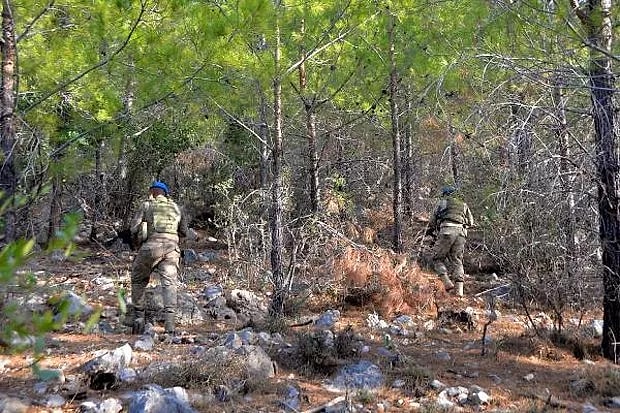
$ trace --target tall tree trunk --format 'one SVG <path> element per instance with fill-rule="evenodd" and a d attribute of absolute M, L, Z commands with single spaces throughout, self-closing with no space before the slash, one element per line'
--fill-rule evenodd
<path fill-rule="evenodd" d="M 99 138 L 96 145 L 95 156 L 95 177 L 98 187 L 94 192 L 93 201 L 93 209 L 92 224 L 90 238 L 93 242 L 97 240 L 98 228 L 99 222 L 103 213 L 103 197 L 107 192 L 105 186 L 105 182 L 102 161 L 103 151 L 105 147 L 105 143 L 103 139 Z"/>
<path fill-rule="evenodd" d="M 598 180 L 599 236 L 602 249 L 602 258 L 604 295 L 603 299 L 604 311 L 602 350 L 604 357 L 618 363 L 620 359 L 620 233 L 619 188 L 618 175 L 620 168 L 618 157 L 618 144 L 615 132 L 615 110 L 613 100 L 615 81 L 611 65 L 611 58 L 613 35 L 613 26 L 611 17 L 612 7 L 612 0 L 591 0 L 579 3 L 575 0 L 570 1 L 588 34 L 588 43 L 593 46 L 590 50 L 590 62 L 589 77 L 595 132 L 595 151 Z"/>
<path fill-rule="evenodd" d="M 16 72 L 17 58 L 15 39 L 15 27 L 10 0 L 3 0 L 2 21 L 2 40 L 0 46 L 2 57 L 2 68 L 0 122 L 2 157 L 0 171 L 0 187 L 1 193 L 0 204 L 8 203 L 8 208 L 4 215 L 5 226 L 4 231 L 5 241 L 10 242 L 16 238 L 16 213 L 13 200 L 17 187 L 17 174 L 15 164 L 16 131 L 14 116 L 16 106 L 17 92 Z"/>
<path fill-rule="evenodd" d="M 402 236 L 402 180 L 400 135 L 398 105 L 397 103 L 398 81 L 398 76 L 395 59 L 395 42 L 394 38 L 395 22 L 395 16 L 390 12 L 388 18 L 389 53 L 390 67 L 390 86 L 389 90 L 390 100 L 390 106 L 392 129 L 393 157 L 393 171 L 394 175 L 393 182 L 393 211 L 394 221 L 393 248 L 396 253 L 401 253 L 403 249 Z"/>
<path fill-rule="evenodd" d="M 310 202 L 311 211 L 315 213 L 319 211 L 320 203 L 319 170 L 318 172 L 319 162 L 317 144 L 316 127 L 315 98 L 306 95 L 307 79 L 306 65 L 305 64 L 306 52 L 302 46 L 300 51 L 302 63 L 299 66 L 299 75 L 300 93 L 305 112 L 306 122 L 306 136 L 308 145 L 307 166 L 309 182 Z M 304 36 L 305 32 L 305 20 L 301 21 L 301 35 Z"/>
<path fill-rule="evenodd" d="M 119 184 L 117 187 L 120 196 L 115 197 L 116 209 L 122 222 L 123 228 L 128 228 L 131 217 L 131 208 L 133 201 L 133 175 L 130 176 L 129 167 L 128 154 L 131 137 L 129 132 L 132 124 L 132 120 L 135 97 L 134 93 L 135 83 L 133 77 L 133 73 L 130 73 L 126 85 L 123 100 L 123 114 L 124 124 L 127 128 L 121 136 L 121 141 L 119 146 L 118 161 L 118 172 Z"/>
<path fill-rule="evenodd" d="M 556 128 L 556 136 L 559 142 L 560 154 L 560 181 L 562 184 L 562 190 L 566 195 L 565 220 L 564 225 L 568 255 L 567 260 L 567 268 L 569 275 L 574 272 L 573 262 L 577 252 L 578 242 L 576 235 L 575 196 L 573 188 L 573 171 L 571 170 L 569 161 L 571 156 L 569 144 L 569 138 L 566 115 L 566 110 L 567 100 L 563 93 L 565 83 L 561 74 L 557 74 L 554 80 L 553 94 L 554 98 L 555 112 L 557 121 Z"/>
<path fill-rule="evenodd" d="M 267 112 L 267 105 L 263 91 L 259 82 L 257 82 L 257 89 L 260 97 L 259 118 L 259 135 L 261 139 L 260 146 L 260 188 L 264 190 L 268 188 L 269 168 L 268 164 L 269 156 L 269 136 Z"/>
<path fill-rule="evenodd" d="M 48 228 L 48 235 L 47 240 L 49 242 L 55 237 L 61 226 L 61 220 L 62 206 L 61 202 L 62 196 L 62 180 L 58 172 L 54 172 L 52 179 L 52 189 L 50 195 L 50 206 Z"/>
<path fill-rule="evenodd" d="M 274 100 L 274 133 L 272 157 L 273 177 L 272 187 L 271 228 L 272 247 L 271 252 L 272 282 L 274 290 L 270 310 L 272 316 L 283 316 L 287 291 L 283 269 L 283 230 L 282 226 L 283 214 L 282 185 L 282 161 L 283 151 L 282 146 L 283 134 L 282 129 L 283 125 L 282 114 L 282 89 L 280 68 L 281 50 L 279 21 L 276 21 L 276 41 L 274 57 L 275 65 L 275 74 L 273 82 Z"/>
<path fill-rule="evenodd" d="M 405 129 L 404 137 L 403 141 L 404 145 L 404 165 L 403 169 L 404 177 L 404 198 L 405 212 L 410 221 L 413 217 L 414 207 L 414 170 L 413 147 L 413 132 L 412 97 L 410 91 L 407 94 L 407 123 Z"/>

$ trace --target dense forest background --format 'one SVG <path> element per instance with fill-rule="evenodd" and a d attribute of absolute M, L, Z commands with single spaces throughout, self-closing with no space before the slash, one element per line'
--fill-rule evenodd
<path fill-rule="evenodd" d="M 3 0 L 1 114 L 3 214 L 3 278 L 8 279 L 34 246 L 29 238 L 44 246 L 60 234 L 64 216 L 77 213 L 92 242 L 105 242 L 110 233 L 126 228 L 134 208 L 152 179 L 163 179 L 171 186 L 174 199 L 185 207 L 193 226 L 221 232 L 229 247 L 230 272 L 254 280 L 266 276 L 274 288 L 272 314 L 282 314 L 293 277 L 302 277 L 329 254 L 329 239 L 343 234 L 355 241 L 369 228 L 397 253 L 416 255 L 421 236 L 413 231 L 412 223 L 431 210 L 440 186 L 454 183 L 473 210 L 477 225 L 468 245 L 486 258 L 477 263 L 479 269 L 499 272 L 514 281 L 525 300 L 551 310 L 561 330 L 565 310 L 588 307 L 605 307 L 604 356 L 615 361 L 620 324 L 620 214 L 618 206 L 618 155 L 614 64 L 618 55 L 613 38 L 619 6 L 610 0 L 562 1 L 303 0 L 296 2 L 280 0 L 115 0 Z"/>

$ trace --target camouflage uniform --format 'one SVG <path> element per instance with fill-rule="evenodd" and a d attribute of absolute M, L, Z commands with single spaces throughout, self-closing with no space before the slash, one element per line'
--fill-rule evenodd
<path fill-rule="evenodd" d="M 163 293 L 165 332 L 174 332 L 177 301 L 177 286 L 180 255 L 179 242 L 179 236 L 187 236 L 187 225 L 180 209 L 175 202 L 162 194 L 148 199 L 143 203 L 131 222 L 131 232 L 135 234 L 143 230 L 143 223 L 146 223 L 146 239 L 140 248 L 133 263 L 131 279 L 132 291 L 132 301 L 134 308 L 134 333 L 140 333 L 144 323 L 145 295 L 145 289 L 149 282 L 152 272 L 156 271 L 160 275 Z"/>
<path fill-rule="evenodd" d="M 467 204 L 461 200 L 451 195 L 447 195 L 442 198 L 438 204 L 430 224 L 432 228 L 437 228 L 438 232 L 434 247 L 434 254 L 433 258 L 435 271 L 439 274 L 447 289 L 451 289 L 455 287 L 450 280 L 449 273 L 453 278 L 459 284 L 459 295 L 462 295 L 462 284 L 464 280 L 463 260 L 464 248 L 467 236 L 467 228 L 473 226 L 473 216 Z M 448 272 L 448 266 L 452 268 Z"/>

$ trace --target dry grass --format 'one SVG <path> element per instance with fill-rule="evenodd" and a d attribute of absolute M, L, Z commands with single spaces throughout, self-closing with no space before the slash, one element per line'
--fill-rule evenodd
<path fill-rule="evenodd" d="M 385 251 L 375 252 L 351 247 L 347 247 L 342 253 L 333 257 L 330 261 L 331 271 L 336 282 L 340 286 L 343 299 L 352 304 L 371 305 L 377 312 L 386 317 L 401 313 L 429 313 L 434 311 L 435 296 L 439 289 L 435 283 L 427 279 L 420 270 L 418 266 L 407 261 L 407 256 L 403 254 L 399 255 Z"/>

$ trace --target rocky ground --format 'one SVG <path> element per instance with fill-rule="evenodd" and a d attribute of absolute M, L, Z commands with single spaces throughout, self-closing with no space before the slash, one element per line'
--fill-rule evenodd
<path fill-rule="evenodd" d="M 206 242 L 187 251 L 183 271 L 184 293 L 179 297 L 181 336 L 171 339 L 163 336 L 158 313 L 161 303 L 153 285 L 150 310 L 155 324 L 142 336 L 130 336 L 123 325 L 118 296 L 129 290 L 129 270 L 132 252 L 89 248 L 80 259 L 68 260 L 52 257 L 33 260 L 27 269 L 39 276 L 39 292 L 21 300 L 26 309 L 50 308 L 49 297 L 57 294 L 69 298 L 74 316 L 65 329 L 48 336 L 38 364 L 42 370 L 35 375 L 32 368 L 38 356 L 31 351 L 0 355 L 0 412 L 286 412 L 425 412 L 448 411 L 530 412 L 556 411 L 603 412 L 620 409 L 620 370 L 596 354 L 601 314 L 595 311 L 568 321 L 570 333 L 565 339 L 552 341 L 544 337 L 553 324 L 547 314 L 536 312 L 529 318 L 519 312 L 502 280 L 492 276 L 468 279 L 465 298 L 441 296 L 427 310 L 381 317 L 369 306 L 352 306 L 331 297 L 326 289 L 309 287 L 295 313 L 278 325 L 265 317 L 270 291 L 252 289 L 242 280 L 236 280 L 227 275 L 225 253 Z M 101 317 L 87 333 L 89 314 L 101 310 Z M 432 284 L 436 280 L 431 273 L 421 272 Z M 541 335 L 534 335 L 533 322 Z"/>

